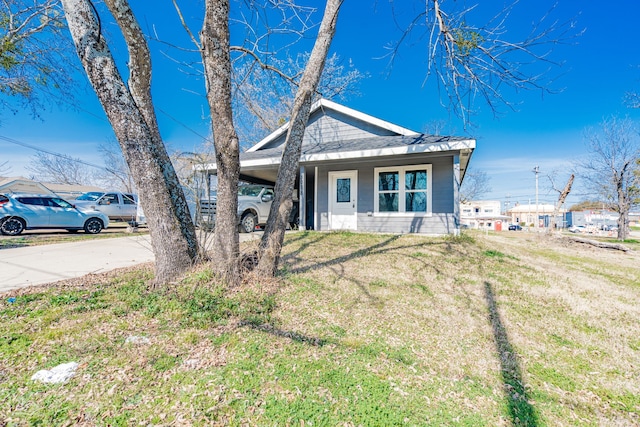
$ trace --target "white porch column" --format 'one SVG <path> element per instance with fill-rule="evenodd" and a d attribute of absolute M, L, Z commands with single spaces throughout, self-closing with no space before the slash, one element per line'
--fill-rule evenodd
<path fill-rule="evenodd" d="M 454 204 L 453 209 L 454 221 L 455 227 L 454 232 L 455 236 L 460 234 L 460 184 L 461 186 L 460 177 L 460 158 L 459 154 L 455 154 L 453 158 L 453 194 Z"/>
<path fill-rule="evenodd" d="M 303 166 L 300 167 L 299 186 L 299 229 L 306 230 L 306 168 Z"/>

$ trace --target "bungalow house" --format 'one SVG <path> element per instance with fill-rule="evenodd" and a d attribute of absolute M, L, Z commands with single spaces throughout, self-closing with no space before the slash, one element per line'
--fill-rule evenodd
<path fill-rule="evenodd" d="M 446 234 L 460 232 L 459 189 L 475 145 L 475 140 L 462 137 L 438 136 L 421 134 L 327 100 L 322 99 L 313 104 L 304 138 L 296 187 L 299 201 L 299 222 L 302 229 L 329 230 L 352 230 L 372 232 Z M 274 184 L 276 179 L 288 127 L 287 123 L 240 155 L 241 180 L 261 184 Z M 204 166 L 208 174 L 215 175 L 217 171 L 215 163 Z"/>

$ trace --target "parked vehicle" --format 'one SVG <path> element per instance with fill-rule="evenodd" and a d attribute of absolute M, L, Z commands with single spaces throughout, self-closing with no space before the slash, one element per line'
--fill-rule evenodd
<path fill-rule="evenodd" d="M 509 225 L 508 230 L 513 231 L 518 231 L 522 230 L 522 227 L 520 225 L 516 224 L 511 224 L 513 225 Z"/>
<path fill-rule="evenodd" d="M 274 196 L 274 188 L 270 185 L 241 185 L 238 190 L 238 224 L 240 232 L 247 233 L 254 231 L 259 226 L 263 226 L 266 224 Z M 200 213 L 198 223 L 200 226 L 207 225 L 211 228 L 215 222 L 215 216 L 217 208 L 217 198 L 213 197 L 200 200 Z M 298 221 L 298 206 L 295 201 L 289 220 L 289 226 L 296 229 Z"/>
<path fill-rule="evenodd" d="M 96 234 L 108 227 L 109 218 L 104 214 L 97 211 L 81 211 L 70 203 L 56 196 L 51 195 L 11 194 L 0 197 L 0 233 L 7 235 L 20 235 L 24 230 L 35 229 L 65 229 L 72 233 L 82 230 L 90 234 Z"/>
<path fill-rule="evenodd" d="M 114 191 L 108 192 L 88 192 L 83 194 L 72 202 L 81 210 L 96 210 L 102 212 L 108 216 L 110 220 L 117 221 L 124 221 L 131 222 L 136 220 L 137 210 L 137 195 L 129 193 L 123 193 Z"/>
<path fill-rule="evenodd" d="M 572 226 L 568 228 L 568 231 L 574 233 L 585 233 L 587 229 L 586 228 L 585 226 L 579 225 L 577 226 Z"/>

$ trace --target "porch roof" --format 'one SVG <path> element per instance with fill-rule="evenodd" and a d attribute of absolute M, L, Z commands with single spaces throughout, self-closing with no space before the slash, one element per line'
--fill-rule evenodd
<path fill-rule="evenodd" d="M 404 155 L 418 153 L 435 153 L 460 152 L 460 166 L 461 178 L 463 177 L 470 157 L 475 147 L 476 141 L 470 138 L 419 134 L 417 135 L 379 136 L 343 141 L 338 141 L 307 144 L 303 144 L 301 152 L 300 163 L 301 165 L 333 161 Z M 274 181 L 276 172 L 282 158 L 283 146 L 273 148 L 241 153 L 240 158 L 241 173 L 246 176 L 254 176 L 261 179 Z M 215 174 L 217 165 L 213 164 L 204 165 L 203 169 Z M 270 170 L 275 172 L 265 174 L 264 170 Z"/>

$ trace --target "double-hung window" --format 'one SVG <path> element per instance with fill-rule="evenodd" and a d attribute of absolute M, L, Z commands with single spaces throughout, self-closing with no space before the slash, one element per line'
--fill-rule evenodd
<path fill-rule="evenodd" d="M 375 168 L 375 214 L 400 215 L 410 215 L 415 216 L 431 214 L 431 165 L 413 165 L 409 166 Z"/>

